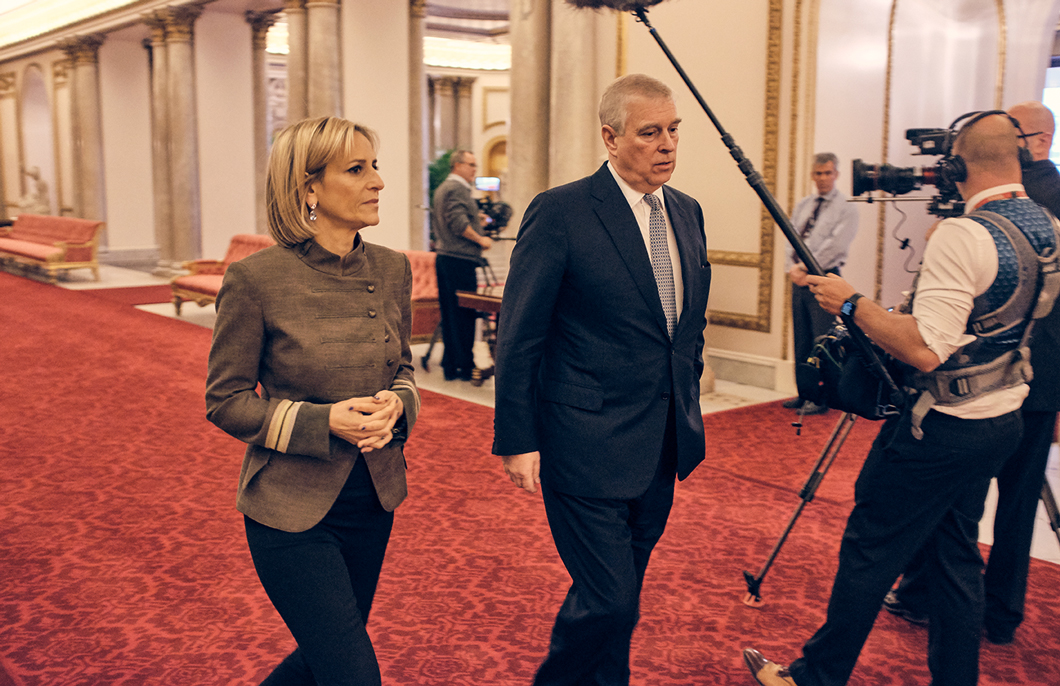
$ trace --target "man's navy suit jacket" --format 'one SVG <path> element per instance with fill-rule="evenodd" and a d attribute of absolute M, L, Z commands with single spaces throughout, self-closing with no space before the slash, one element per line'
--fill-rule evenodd
<path fill-rule="evenodd" d="M 706 309 L 711 272 L 707 259 L 702 209 L 693 198 L 664 186 L 664 197 L 680 255 L 684 292 L 683 309 L 671 343 L 647 248 L 635 217 L 606 164 L 593 175 L 538 195 L 525 212 L 504 290 L 496 353 L 495 455 L 512 455 L 535 451 L 541 452 L 541 479 L 550 489 L 576 496 L 626 499 L 640 496 L 652 481 L 660 458 L 671 400 L 675 406 L 678 477 L 684 479 L 704 457 L 705 443 L 699 396 Z"/>

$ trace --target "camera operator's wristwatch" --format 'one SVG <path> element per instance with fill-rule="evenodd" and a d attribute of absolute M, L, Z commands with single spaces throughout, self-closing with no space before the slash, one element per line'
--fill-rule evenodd
<path fill-rule="evenodd" d="M 841 306 L 840 311 L 842 315 L 853 317 L 857 305 L 857 301 L 863 297 L 863 295 L 859 293 L 855 293 L 846 300 L 844 302 Z"/>

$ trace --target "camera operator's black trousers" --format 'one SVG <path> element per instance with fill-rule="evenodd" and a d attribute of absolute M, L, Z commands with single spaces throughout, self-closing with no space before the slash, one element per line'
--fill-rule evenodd
<path fill-rule="evenodd" d="M 1023 436 L 1015 451 L 1007 460 L 997 476 L 998 496 L 993 528 L 993 540 L 984 577 L 986 603 L 984 623 L 989 633 L 1001 637 L 1010 636 L 1022 621 L 1035 519 L 1056 424 L 1057 412 L 1022 410 Z M 926 607 L 929 599 L 929 580 L 918 555 L 906 570 L 897 592 L 901 601 L 914 610 Z"/>
<path fill-rule="evenodd" d="M 476 269 L 480 262 L 473 258 L 464 259 L 446 255 L 438 254 L 436 258 L 436 271 L 438 284 L 443 346 L 443 356 L 441 364 L 447 378 L 454 378 L 460 376 L 470 379 L 474 367 L 473 350 L 477 313 L 470 309 L 460 307 L 456 292 L 460 290 L 473 292 L 477 290 L 477 276 Z"/>
<path fill-rule="evenodd" d="M 989 483 L 1019 440 L 1022 422 L 1018 410 L 991 419 L 959 419 L 933 410 L 923 419 L 924 438 L 918 441 L 911 435 L 909 412 L 886 421 L 874 443 L 855 485 L 855 506 L 847 522 L 839 554 L 839 565 L 828 606 L 826 622 L 803 647 L 803 656 L 789 666 L 797 686 L 837 686 L 846 683 L 881 608 L 883 598 L 917 551 L 922 551 L 931 586 L 928 662 L 934 686 L 975 686 L 978 679 L 978 658 L 984 601 L 982 561 L 977 545 L 978 528 Z"/>

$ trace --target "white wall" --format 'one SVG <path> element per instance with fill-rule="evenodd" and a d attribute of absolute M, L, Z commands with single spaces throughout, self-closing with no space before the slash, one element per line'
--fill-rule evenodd
<path fill-rule="evenodd" d="M 650 9 L 649 20 L 680 63 L 724 129 L 729 132 L 758 171 L 762 172 L 765 147 L 765 116 L 768 3 L 702 3 L 691 0 L 675 0 Z M 705 213 L 707 249 L 758 254 L 760 247 L 762 204 L 720 139 L 718 132 L 646 28 L 628 17 L 628 72 L 642 72 L 663 80 L 675 91 L 681 122 L 678 165 L 670 184 L 698 199 Z M 709 308 L 755 315 L 758 308 L 758 269 L 717 265 L 713 270 Z M 779 297 L 774 294 L 770 333 L 763 333 L 711 325 L 707 345 L 754 355 L 779 357 L 781 351 Z"/>
<path fill-rule="evenodd" d="M 851 195 L 851 161 L 859 158 L 870 164 L 880 163 L 884 154 L 881 139 L 884 105 L 884 89 L 887 60 L 887 31 L 892 0 L 822 0 L 820 6 L 819 42 L 817 52 L 817 85 L 813 152 L 834 152 L 840 159 L 840 175 L 837 184 L 844 193 Z M 859 204 L 859 229 L 843 274 L 858 290 L 871 295 L 875 284 L 878 205 Z M 809 174 L 804 172 L 798 195 L 805 196 L 813 190 Z"/>
<path fill-rule="evenodd" d="M 208 7 L 195 24 L 195 48 L 203 257 L 223 258 L 232 235 L 255 232 L 255 163 L 253 147 L 253 116 L 251 30 L 243 15 L 212 11 Z"/>
<path fill-rule="evenodd" d="M 343 92 L 343 113 L 346 118 L 374 129 L 380 137 L 379 162 L 381 175 L 385 184 L 380 203 L 380 225 L 364 229 L 364 239 L 396 249 L 407 249 L 409 245 L 409 205 L 411 201 L 409 185 L 409 92 L 408 85 L 409 63 L 409 4 L 404 2 L 379 2 L 372 0 L 359 0 L 341 5 Z"/>
<path fill-rule="evenodd" d="M 153 206 L 150 78 L 147 53 L 136 36 L 127 38 L 119 32 L 108 37 L 99 50 L 99 71 L 105 200 L 108 242 L 108 252 L 115 253 L 132 250 L 152 250 L 155 246 Z"/>

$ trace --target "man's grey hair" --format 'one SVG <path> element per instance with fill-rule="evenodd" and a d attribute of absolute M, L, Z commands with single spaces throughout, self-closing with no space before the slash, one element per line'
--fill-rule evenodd
<path fill-rule="evenodd" d="M 839 165 L 838 157 L 833 153 L 829 152 L 815 153 L 813 165 L 814 167 L 832 162 L 834 169 L 838 171 Z"/>
<path fill-rule="evenodd" d="M 614 81 L 604 92 L 600 102 L 599 115 L 601 125 L 611 127 L 617 135 L 623 136 L 628 112 L 628 104 L 631 99 L 638 96 L 650 99 L 664 99 L 672 101 L 674 97 L 673 92 L 665 83 L 644 74 L 629 74 Z"/>
<path fill-rule="evenodd" d="M 450 171 L 454 170 L 456 165 L 466 161 L 468 155 L 472 155 L 474 152 L 467 150 L 456 150 L 451 154 L 449 162 L 450 162 Z"/>

